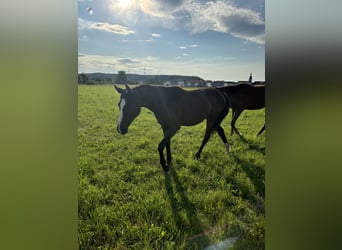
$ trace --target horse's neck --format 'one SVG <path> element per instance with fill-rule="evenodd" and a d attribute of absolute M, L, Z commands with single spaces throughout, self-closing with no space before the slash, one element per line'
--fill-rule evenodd
<path fill-rule="evenodd" d="M 154 112 L 157 109 L 158 103 L 156 95 L 152 94 L 154 93 L 150 91 L 153 89 L 149 89 L 144 87 L 134 89 L 136 90 L 136 94 L 139 99 L 140 105 L 141 107 L 145 107 Z"/>

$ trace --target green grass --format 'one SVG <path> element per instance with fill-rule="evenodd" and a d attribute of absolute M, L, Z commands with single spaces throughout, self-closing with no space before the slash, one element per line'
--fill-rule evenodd
<path fill-rule="evenodd" d="M 264 249 L 265 231 L 264 191 L 265 183 L 265 135 L 255 136 L 264 123 L 264 110 L 252 111 L 244 111 L 236 125 L 244 137 L 229 136 L 230 130 L 231 110 L 222 124 L 232 148 L 230 154 L 226 153 L 222 142 L 217 134 L 213 134 L 203 151 L 200 160 L 195 160 L 194 156 L 202 140 L 205 129 L 205 121 L 193 127 L 182 127 L 171 141 L 173 161 L 170 171 L 166 174 L 159 164 L 158 144 L 162 138 L 162 131 L 152 112 L 143 108 L 141 113 L 131 125 L 126 135 L 120 135 L 116 130 L 119 94 L 115 92 L 113 86 L 88 86 L 80 85 L 78 89 L 78 103 L 79 199 L 79 245 L 81 249 L 203 249 L 211 244 L 217 243 L 229 237 L 239 237 L 233 249 Z"/>

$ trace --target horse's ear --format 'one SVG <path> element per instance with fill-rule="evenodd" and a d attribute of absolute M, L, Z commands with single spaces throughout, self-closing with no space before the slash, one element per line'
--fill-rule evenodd
<path fill-rule="evenodd" d="M 126 90 L 127 93 L 131 92 L 131 90 L 127 84 L 125 84 Z"/>
<path fill-rule="evenodd" d="M 114 87 L 115 88 L 117 92 L 121 94 L 125 92 L 125 90 L 117 87 L 115 84 Z"/>

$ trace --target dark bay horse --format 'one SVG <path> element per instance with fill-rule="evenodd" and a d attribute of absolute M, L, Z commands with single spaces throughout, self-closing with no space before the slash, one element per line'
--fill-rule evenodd
<path fill-rule="evenodd" d="M 208 88 L 190 91 L 184 90 L 178 87 L 165 87 L 146 85 L 142 85 L 131 89 L 128 85 L 125 85 L 126 89 L 121 89 L 114 85 L 117 92 L 121 94 L 120 100 L 118 104 L 120 111 L 117 128 L 117 130 L 120 134 L 124 134 L 128 132 L 128 127 L 139 114 L 141 107 L 145 107 L 153 112 L 163 131 L 164 137 L 159 144 L 158 148 L 160 159 L 160 163 L 164 170 L 168 172 L 169 168 L 165 162 L 163 150 L 166 146 L 167 158 L 168 165 L 171 161 L 170 140 L 180 128 L 182 126 L 192 126 L 201 122 L 206 118 L 206 131 L 201 145 L 195 157 L 199 158 L 203 148 L 208 141 L 212 132 L 217 131 L 228 151 L 229 145 L 223 129 L 220 124 L 229 111 L 229 104 L 226 96 L 221 92 L 212 88 Z"/>
<path fill-rule="evenodd" d="M 235 126 L 235 122 L 243 111 L 244 110 L 254 110 L 261 109 L 265 107 L 265 85 L 252 85 L 244 83 L 240 83 L 242 84 L 231 85 L 223 87 L 216 88 L 223 92 L 228 96 L 229 104 L 232 109 L 231 132 L 231 136 L 235 132 L 241 135 Z M 261 134 L 265 129 L 265 123 L 258 133 L 257 136 Z"/>

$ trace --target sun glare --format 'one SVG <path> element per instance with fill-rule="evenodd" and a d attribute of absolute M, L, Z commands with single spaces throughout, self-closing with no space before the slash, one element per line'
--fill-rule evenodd
<path fill-rule="evenodd" d="M 128 26 L 132 26 L 136 25 L 137 21 L 138 21 L 139 5 L 140 0 L 110 0 L 109 9 L 113 14 L 113 16 L 114 16 L 120 20 L 124 25 Z"/>
<path fill-rule="evenodd" d="M 117 2 L 117 6 L 121 9 L 129 9 L 135 7 L 136 1 L 134 0 L 118 0 L 114 2 Z"/>

